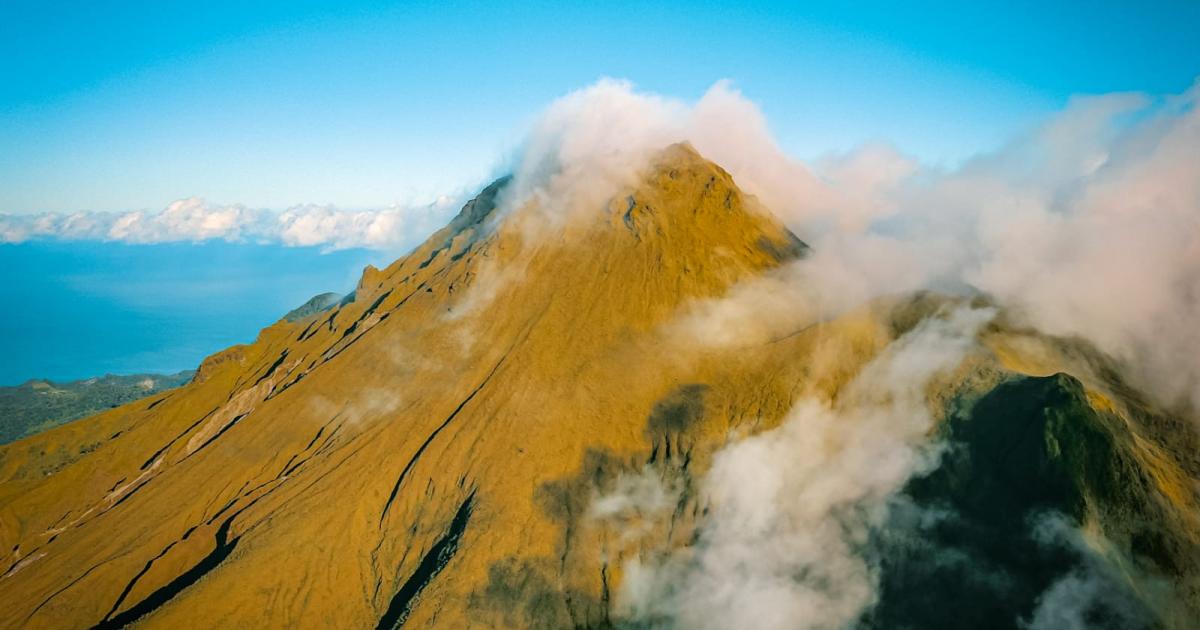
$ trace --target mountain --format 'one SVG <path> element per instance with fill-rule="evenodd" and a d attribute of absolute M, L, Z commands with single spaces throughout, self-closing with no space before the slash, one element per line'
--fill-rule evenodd
<path fill-rule="evenodd" d="M 860 627 L 1011 627 L 1056 617 L 1052 604 L 1089 592 L 1085 619 L 1112 627 L 1188 627 L 1200 610 L 1200 445 L 1192 422 L 1160 410 L 1125 382 L 1112 362 L 1080 341 L 1051 338 L 1009 323 L 985 299 L 919 294 L 878 299 L 835 317 L 758 336 L 738 317 L 764 314 L 743 308 L 712 329 L 730 343 L 709 343 L 680 320 L 809 255 L 811 250 L 727 175 L 684 144 L 660 153 L 644 175 L 591 212 L 557 214 L 544 197 L 507 205 L 510 179 L 491 184 L 442 230 L 385 269 L 367 268 L 352 296 L 332 308 L 269 326 L 252 342 L 207 357 L 189 385 L 0 447 L 0 546 L 11 551 L 0 581 L 3 627 L 487 627 L 719 627 L 722 612 L 762 613 L 755 625 L 772 628 L 772 586 L 796 583 L 847 608 L 813 604 L 811 614 L 838 614 Z M 738 612 L 710 606 L 731 588 L 748 587 L 763 605 Z M 928 408 L 933 425 L 909 422 L 899 448 L 882 439 L 902 415 Z M 932 370 L 945 347 L 964 348 L 946 370 Z M 979 320 L 961 344 L 941 331 Z M 805 553 L 830 563 L 796 564 Z M 906 384 L 924 370 L 936 377 Z"/>
<path fill-rule="evenodd" d="M 0 445 L 98 412 L 112 408 L 186 384 L 192 378 L 194 371 L 188 370 L 169 375 L 157 374 L 111 375 L 67 382 L 44 380 L 31 380 L 18 386 L 0 387 Z"/>
<path fill-rule="evenodd" d="M 315 296 L 307 301 L 302 305 L 290 311 L 284 315 L 284 319 L 289 322 L 294 322 L 308 317 L 315 314 L 328 310 L 338 304 L 343 297 L 335 293 L 327 292 Z"/>

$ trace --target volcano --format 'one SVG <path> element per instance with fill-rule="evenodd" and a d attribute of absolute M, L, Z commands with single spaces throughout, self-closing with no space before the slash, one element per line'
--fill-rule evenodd
<path fill-rule="evenodd" d="M 0 447 L 0 545 L 9 553 L 0 569 L 0 625 L 13 628 L 220 627 L 688 627 L 705 624 L 676 605 L 653 605 L 661 593 L 683 602 L 672 583 L 635 594 L 646 567 L 668 561 L 701 570 L 716 504 L 707 476 L 731 444 L 781 428 L 801 398 L 836 410 L 853 397 L 864 372 L 913 334 L 959 310 L 989 310 L 986 296 L 894 295 L 833 316 L 761 334 L 739 336 L 739 317 L 721 320 L 731 344 L 691 339 L 678 323 L 698 308 L 811 256 L 810 248 L 720 168 L 683 143 L 660 151 L 634 181 L 579 212 L 559 212 L 550 199 L 519 195 L 509 177 L 485 187 L 447 226 L 385 269 L 367 268 L 353 293 L 337 303 L 326 298 L 263 329 L 255 341 L 208 356 L 190 384 Z M 933 422 L 926 439 L 942 446 L 894 495 L 898 506 L 870 519 L 853 546 L 869 570 L 870 593 L 848 618 L 854 627 L 1017 627 L 1037 619 L 1039 608 L 1078 575 L 1101 594 L 1084 613 L 1099 627 L 1186 627 L 1200 616 L 1200 443 L 1191 420 L 1163 411 L 1121 377 L 1120 367 L 1081 341 L 1054 338 L 1009 323 L 1002 311 L 972 331 L 969 351 L 920 390 Z M 1037 536 L 1035 524 L 1050 519 L 1077 534 L 1072 544 Z M 912 510 L 939 518 L 904 519 Z"/>

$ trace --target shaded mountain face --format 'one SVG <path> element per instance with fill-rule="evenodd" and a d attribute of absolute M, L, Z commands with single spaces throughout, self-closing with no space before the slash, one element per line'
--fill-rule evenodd
<path fill-rule="evenodd" d="M 1200 515 L 1195 480 L 1200 477 L 1192 425 L 1160 413 L 1103 367 L 1104 359 L 1070 343 L 1009 329 L 986 306 L 937 295 L 898 296 L 769 339 L 720 347 L 680 334 L 676 322 L 693 305 L 804 258 L 807 248 L 725 173 L 684 145 L 663 151 L 636 184 L 614 193 L 604 207 L 557 217 L 545 200 L 506 197 L 507 179 L 493 183 L 421 247 L 383 270 L 367 267 L 354 294 L 263 329 L 255 342 L 209 356 L 186 386 L 0 448 L 0 549 L 11 550 L 0 579 L 3 627 L 720 627 L 721 617 L 694 614 L 734 589 L 722 579 L 760 578 L 762 564 L 778 567 L 765 587 L 838 603 L 839 624 L 859 627 L 1016 627 L 1072 616 L 1099 623 L 1185 627 L 1197 612 Z M 812 551 L 807 529 L 794 523 L 820 525 L 843 552 L 849 576 L 788 557 Z M 972 324 L 933 363 L 918 342 L 969 311 Z M 755 627 L 796 627 L 743 599 L 731 599 L 726 612 Z M 751 531 L 750 543 L 778 539 L 789 543 L 728 565 L 716 562 Z M 747 447 L 779 457 L 747 477 L 730 477 Z M 1072 608 L 1055 605 L 1074 584 L 1100 594 Z M 814 508 L 834 491 L 822 483 L 852 478 L 845 496 L 823 512 Z M 907 422 L 897 448 L 887 437 L 903 410 L 929 422 Z M 770 450 L 788 439 L 808 450 Z M 766 484 L 780 489 L 751 504 Z M 880 455 L 854 467 L 856 454 Z"/>

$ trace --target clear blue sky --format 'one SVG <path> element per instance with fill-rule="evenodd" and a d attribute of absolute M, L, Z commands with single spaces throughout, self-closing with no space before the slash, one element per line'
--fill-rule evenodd
<path fill-rule="evenodd" d="M 762 107 L 786 150 L 802 157 L 882 138 L 931 161 L 950 162 L 987 147 L 1060 106 L 1071 94 L 1134 90 L 1162 93 L 1186 90 L 1200 70 L 1200 2 L 1007 2 L 991 4 L 906 2 L 646 4 L 568 7 L 560 2 L 528 4 L 307 2 L 70 2 L 6 0 L 0 7 L 0 212 L 155 209 L 188 195 L 273 208 L 309 202 L 362 208 L 425 199 L 480 182 L 516 143 L 524 126 L 549 100 L 604 76 L 630 79 L 643 89 L 685 98 L 696 98 L 716 79 L 729 78 Z"/>

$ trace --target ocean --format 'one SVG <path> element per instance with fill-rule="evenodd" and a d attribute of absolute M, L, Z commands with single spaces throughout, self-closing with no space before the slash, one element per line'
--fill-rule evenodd
<path fill-rule="evenodd" d="M 0 245 L 0 330 L 4 340 L 0 356 L 0 385 L 14 385 L 32 378 L 70 380 L 112 373 L 171 372 L 195 367 L 206 356 L 229 345 L 253 341 L 258 331 L 316 294 L 327 291 L 346 293 L 354 288 L 365 264 L 387 265 L 393 256 L 370 250 L 354 249 L 323 253 L 319 248 L 216 242 L 135 245 L 117 243 L 43 241 Z"/>

